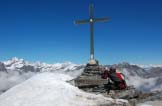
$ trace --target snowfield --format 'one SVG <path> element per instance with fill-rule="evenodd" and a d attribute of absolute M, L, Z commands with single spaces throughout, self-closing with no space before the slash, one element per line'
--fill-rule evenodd
<path fill-rule="evenodd" d="M 67 81 L 71 80 L 73 78 L 68 75 L 56 73 L 45 72 L 37 75 L 20 84 L 17 85 L 10 89 L 6 92 L 1 95 L 0 96 L 0 106 L 95 106 L 107 104 L 107 106 L 112 106 L 115 104 L 121 105 L 122 106 L 123 104 L 127 104 L 127 101 L 125 100 L 115 99 L 117 100 L 110 98 L 105 98 L 104 96 L 100 95 L 93 94 L 87 93 L 82 91 L 76 87 L 73 86 L 66 82 Z"/>

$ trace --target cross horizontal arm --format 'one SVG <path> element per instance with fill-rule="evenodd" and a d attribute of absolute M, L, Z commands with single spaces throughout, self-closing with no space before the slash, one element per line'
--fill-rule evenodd
<path fill-rule="evenodd" d="M 82 24 L 89 23 L 89 20 L 77 20 L 73 22 L 76 24 Z"/>
<path fill-rule="evenodd" d="M 107 17 L 103 18 L 94 18 L 94 22 L 105 22 L 111 19 Z"/>

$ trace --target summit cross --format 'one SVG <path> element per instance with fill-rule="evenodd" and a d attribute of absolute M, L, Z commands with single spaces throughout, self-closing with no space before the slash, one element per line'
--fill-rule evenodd
<path fill-rule="evenodd" d="M 109 20 L 110 19 L 106 17 L 102 18 L 95 18 L 94 15 L 94 8 L 93 4 L 90 4 L 89 9 L 89 19 L 83 20 L 77 20 L 76 19 L 75 24 L 84 24 L 88 23 L 90 26 L 90 60 L 95 60 L 94 57 L 94 22 L 105 22 Z"/>

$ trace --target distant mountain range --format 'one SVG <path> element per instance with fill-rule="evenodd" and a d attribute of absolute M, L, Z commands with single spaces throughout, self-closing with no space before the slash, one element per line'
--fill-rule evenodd
<path fill-rule="evenodd" d="M 62 73 L 67 74 L 75 78 L 76 77 L 80 75 L 83 71 L 85 66 L 83 65 L 78 65 L 70 62 L 62 63 L 50 64 L 38 62 L 31 63 L 22 59 L 19 59 L 15 57 L 10 60 L 2 62 L 0 62 L 0 91 L 1 93 L 5 91 L 15 85 L 24 81 L 34 75 L 38 73 L 47 72 Z M 160 66 L 142 67 L 138 65 L 129 64 L 129 63 L 124 62 L 122 63 L 111 65 L 104 65 L 108 67 L 115 66 L 116 66 L 118 70 L 119 70 L 125 74 L 126 80 L 129 85 L 133 85 L 137 88 L 145 91 L 156 90 L 161 90 L 162 88 L 162 67 Z"/>
<path fill-rule="evenodd" d="M 158 65 L 151 65 L 146 67 L 144 66 L 141 67 L 141 65 L 137 65 L 126 63 L 128 62 L 124 62 L 122 63 L 111 65 L 117 67 L 117 69 L 122 70 L 127 70 L 128 73 L 132 76 L 137 76 L 135 75 L 146 78 L 161 77 L 162 75 L 162 66 Z M 110 65 L 106 65 L 110 67 L 112 66 Z"/>

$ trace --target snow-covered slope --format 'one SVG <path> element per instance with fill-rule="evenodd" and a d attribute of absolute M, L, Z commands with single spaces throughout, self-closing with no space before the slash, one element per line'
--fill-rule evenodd
<path fill-rule="evenodd" d="M 36 74 L 44 72 L 63 73 L 69 75 L 73 77 L 76 77 L 81 74 L 84 68 L 84 65 L 79 65 L 69 62 L 62 63 L 50 64 L 38 62 L 33 62 L 33 63 L 26 61 L 22 59 L 19 59 L 15 57 L 10 60 L 4 62 L 0 62 L 0 94 L 13 86 L 22 82 Z M 125 74 L 127 83 L 130 85 L 134 85 L 137 88 L 141 90 L 145 91 L 162 90 L 162 67 L 159 67 L 160 65 L 157 67 L 144 67 L 144 68 L 137 65 L 131 64 L 125 62 L 113 65 L 113 66 L 115 66 L 121 71 Z M 107 66 L 111 67 L 112 65 L 107 65 Z"/>
<path fill-rule="evenodd" d="M 41 73 L 43 74 L 39 74 L 24 82 L 12 88 L 6 92 L 1 95 L 0 96 L 0 106 L 97 106 L 101 105 L 112 106 L 116 106 L 117 104 L 121 106 L 126 106 L 127 102 L 126 100 L 118 100 L 120 99 L 115 100 L 110 98 L 106 98 L 101 95 L 98 95 L 86 93 L 73 86 L 66 82 L 67 81 L 72 79 L 73 78 L 67 75 L 52 73 Z"/>
<path fill-rule="evenodd" d="M 49 64 L 38 62 L 33 63 L 26 61 L 22 59 L 19 59 L 15 57 L 10 60 L 4 62 L 0 62 L 0 94 L 4 92 L 10 88 L 26 80 L 36 74 L 44 72 L 64 73 L 69 75 L 73 77 L 80 75 L 83 70 L 83 66 L 81 65 L 74 64 L 69 62 L 63 63 Z"/>

